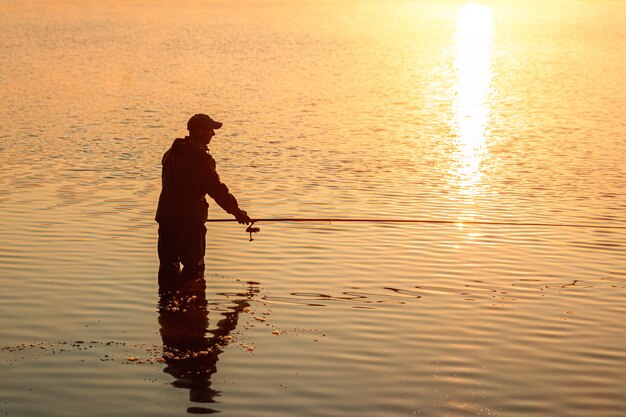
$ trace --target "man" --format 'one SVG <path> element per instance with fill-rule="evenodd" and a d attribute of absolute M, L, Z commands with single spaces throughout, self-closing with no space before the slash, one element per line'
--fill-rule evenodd
<path fill-rule="evenodd" d="M 181 261 L 185 271 L 192 273 L 204 271 L 205 239 L 206 229 L 204 224 L 208 216 L 208 204 L 205 198 L 206 193 L 213 198 L 227 213 L 234 215 L 239 224 L 249 224 L 251 220 L 247 213 L 239 208 L 237 200 L 229 191 L 228 187 L 222 183 L 216 170 L 216 164 L 207 147 L 215 134 L 215 130 L 223 127 L 221 123 L 204 114 L 196 114 L 190 118 L 187 124 L 189 136 L 176 139 L 170 148 L 164 155 L 162 161 L 162 187 L 155 219 L 159 224 L 158 252 L 161 266 L 159 276 L 170 271 L 178 273 Z"/>

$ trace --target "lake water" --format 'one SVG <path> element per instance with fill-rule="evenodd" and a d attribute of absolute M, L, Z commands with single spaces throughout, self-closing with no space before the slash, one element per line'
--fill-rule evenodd
<path fill-rule="evenodd" d="M 14 1 L 0 4 L 0 412 L 12 416 L 171 416 L 220 411 L 226 416 L 626 416 L 626 67 L 626 2 L 618 1 L 487 2 L 482 5 L 428 1 Z M 447 220 L 456 224 L 260 223 L 261 231 L 251 243 L 243 227 L 234 223 L 207 223 L 206 290 L 192 296 L 158 300 L 155 209 L 160 187 L 160 158 L 174 138 L 184 135 L 186 119 L 202 111 L 225 123 L 210 146 L 222 178 L 252 217 L 327 217 Z M 583 224 L 587 228 L 468 224 L 463 221 Z M 229 217 L 212 203 L 210 218 Z"/>

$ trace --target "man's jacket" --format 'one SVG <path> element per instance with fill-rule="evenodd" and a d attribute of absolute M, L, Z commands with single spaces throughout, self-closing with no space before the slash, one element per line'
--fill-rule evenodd
<path fill-rule="evenodd" d="M 164 155 L 162 161 L 162 189 L 156 214 L 156 222 L 165 223 L 203 224 L 207 219 L 209 206 L 205 198 L 206 193 L 212 198 L 227 212 L 234 215 L 239 210 L 237 200 L 229 191 L 226 185 L 221 182 L 216 170 L 216 163 L 204 145 L 192 141 L 187 138 L 177 138 L 170 148 Z"/>

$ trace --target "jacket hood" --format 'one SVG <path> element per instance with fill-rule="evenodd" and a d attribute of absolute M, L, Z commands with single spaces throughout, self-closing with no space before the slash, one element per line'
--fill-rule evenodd
<path fill-rule="evenodd" d="M 207 150 L 206 146 L 191 140 L 187 137 L 183 138 L 178 138 L 174 140 L 170 149 L 171 153 L 176 154 L 184 154 L 201 152 L 205 153 Z"/>

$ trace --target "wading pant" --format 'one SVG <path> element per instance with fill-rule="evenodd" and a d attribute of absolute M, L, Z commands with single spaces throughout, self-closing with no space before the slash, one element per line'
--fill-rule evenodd
<path fill-rule="evenodd" d="M 160 223 L 159 228 L 158 252 L 161 268 L 166 267 L 173 267 L 178 268 L 179 263 L 183 264 L 184 268 L 191 271 L 204 269 L 204 264 L 206 227 L 202 224 Z"/>

